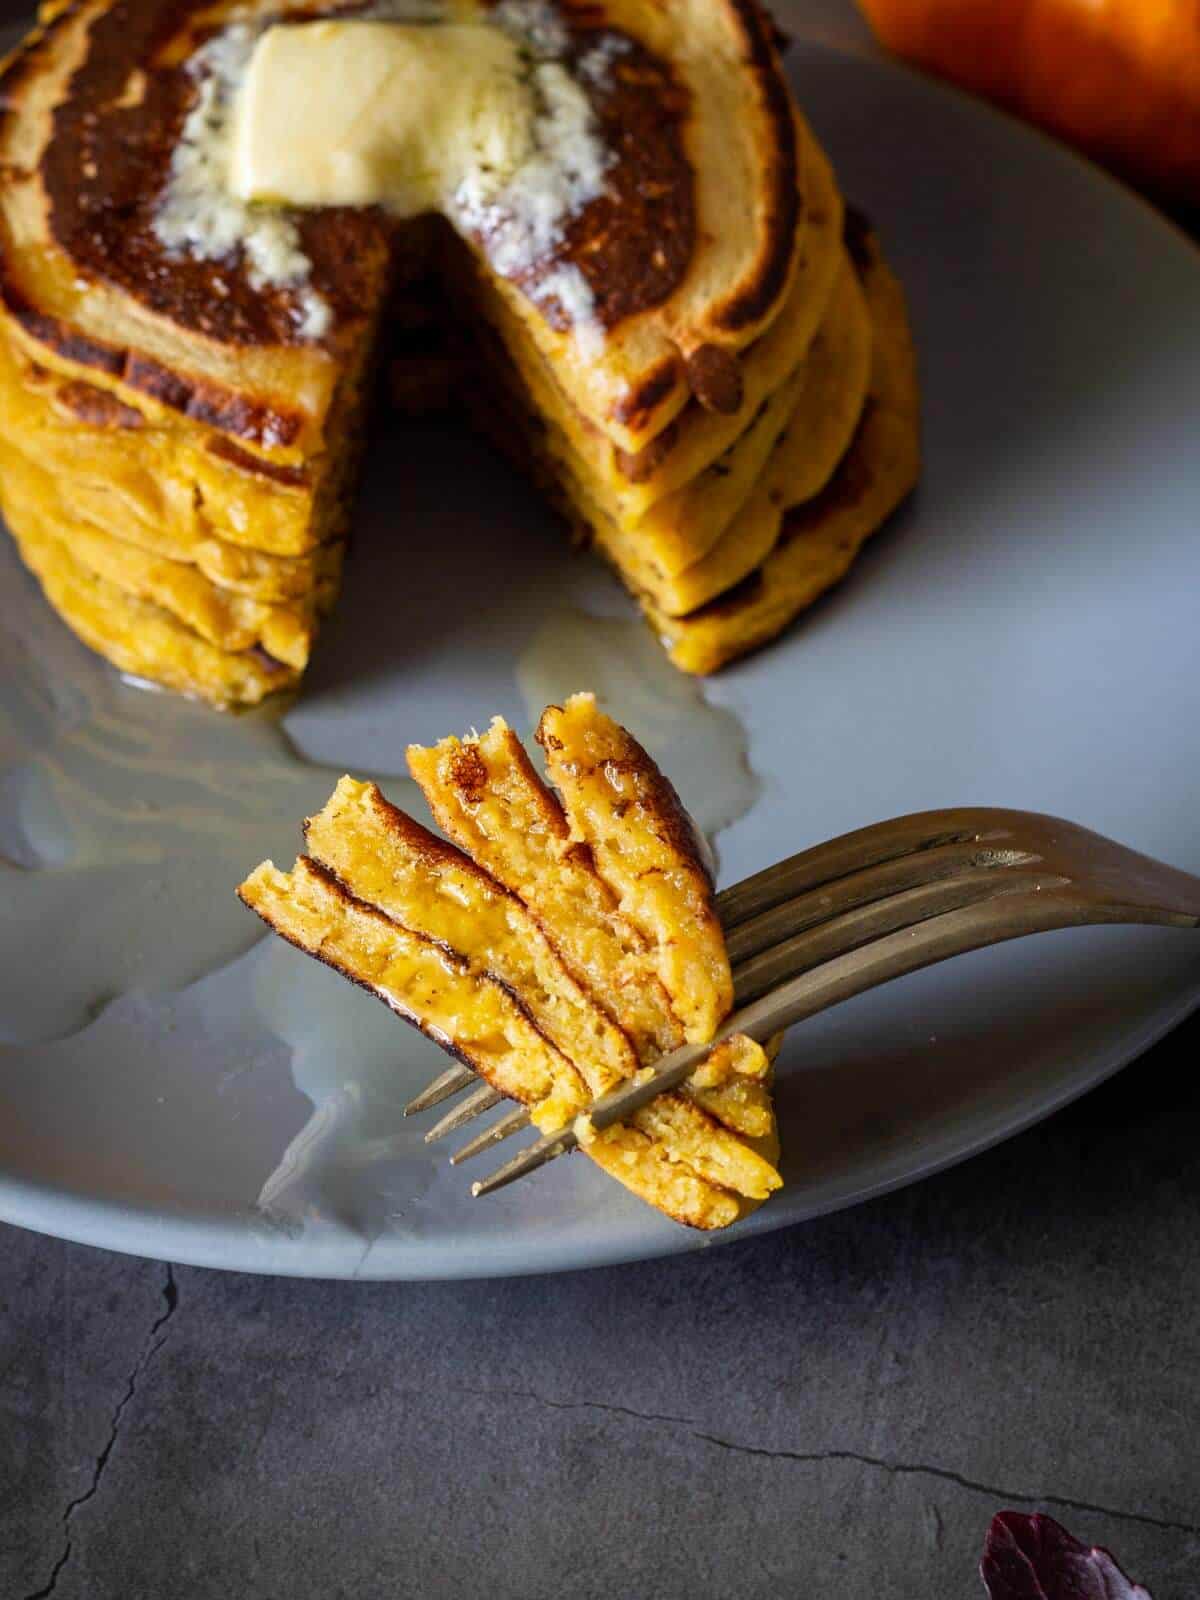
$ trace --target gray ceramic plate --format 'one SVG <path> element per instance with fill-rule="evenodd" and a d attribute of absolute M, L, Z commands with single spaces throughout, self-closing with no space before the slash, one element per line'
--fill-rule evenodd
<path fill-rule="evenodd" d="M 289 861 L 299 818 L 328 792 L 332 769 L 400 773 L 403 743 L 482 722 L 497 709 L 527 727 L 526 705 L 591 682 L 659 753 L 709 826 L 736 817 L 717 837 L 725 883 L 813 840 L 902 811 L 954 803 L 1019 805 L 1066 815 L 1200 871 L 1200 682 L 1196 654 L 1200 265 L 1193 248 L 1122 190 L 1033 134 L 902 71 L 807 48 L 793 62 L 801 98 L 851 193 L 874 217 L 909 292 L 924 372 L 927 466 L 919 496 L 834 594 L 776 647 L 696 691 L 664 669 L 613 584 L 564 542 L 525 488 L 458 431 L 426 427 L 392 435 L 374 451 L 347 592 L 286 735 L 267 717 L 231 721 L 119 683 L 57 625 L 6 545 L 0 557 L 5 633 L 0 849 L 5 858 L 0 990 L 0 1217 L 79 1240 L 176 1260 L 280 1273 L 388 1277 L 467 1276 L 575 1267 L 685 1250 L 702 1242 L 634 1202 L 579 1160 L 484 1203 L 427 1152 L 398 1108 L 441 1058 L 367 997 L 268 939 L 231 897 L 238 875 L 267 852 Z M 781 1059 L 779 1094 L 787 1189 L 731 1238 L 796 1222 L 929 1174 L 1039 1119 L 1137 1055 L 1200 996 L 1200 947 L 1183 933 L 1108 930 L 1047 936 L 905 980 L 796 1030 Z"/>

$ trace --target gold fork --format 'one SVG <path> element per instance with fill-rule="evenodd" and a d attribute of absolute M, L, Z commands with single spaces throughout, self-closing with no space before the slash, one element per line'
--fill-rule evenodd
<path fill-rule="evenodd" d="M 1147 923 L 1181 927 L 1200 927 L 1200 879 L 1150 858 L 1070 822 L 1016 810 L 966 808 L 913 814 L 860 829 L 802 852 L 724 890 L 716 901 L 734 974 L 734 1009 L 711 1042 L 687 1045 L 656 1063 L 651 1072 L 596 1099 L 586 1111 L 592 1128 L 598 1132 L 683 1082 L 719 1040 L 737 1031 L 761 1041 L 851 996 L 958 954 L 1028 934 L 1088 924 Z M 570 1124 L 541 1138 L 471 1189 L 477 1195 L 492 1193 L 578 1145 L 575 1125 Z M 482 1084 L 439 1121 L 426 1136 L 430 1142 L 464 1126 L 505 1098 Z M 442 1074 L 406 1106 L 406 1115 L 431 1108 L 478 1081 L 469 1067 L 457 1066 Z M 450 1157 L 457 1165 L 526 1127 L 529 1112 L 517 1106 Z"/>

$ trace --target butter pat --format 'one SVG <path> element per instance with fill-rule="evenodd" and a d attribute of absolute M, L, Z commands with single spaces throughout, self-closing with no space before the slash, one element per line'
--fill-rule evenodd
<path fill-rule="evenodd" d="M 354 20 L 271 26 L 257 41 L 235 103 L 229 182 L 239 200 L 301 206 L 360 206 L 379 203 L 401 216 L 448 210 L 463 184 L 480 184 L 497 193 L 534 154 L 535 103 L 516 41 L 496 26 L 467 22 L 424 26 Z"/>

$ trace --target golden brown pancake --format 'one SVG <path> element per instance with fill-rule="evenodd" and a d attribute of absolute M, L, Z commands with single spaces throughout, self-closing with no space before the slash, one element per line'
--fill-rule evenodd
<path fill-rule="evenodd" d="M 364 986 L 472 1067 L 499 1092 L 528 1105 L 535 1125 L 549 1131 L 585 1112 L 591 1098 L 630 1078 L 660 1053 L 644 1026 L 658 1012 L 669 1045 L 689 1034 L 703 1040 L 695 992 L 677 988 L 680 979 L 729 1005 L 728 965 L 707 879 L 677 796 L 645 752 L 584 695 L 544 716 L 541 736 L 585 755 L 622 763 L 630 793 L 614 809 L 598 807 L 590 767 L 564 797 L 566 809 L 535 779 L 523 751 L 516 770 L 509 763 L 515 739 L 494 725 L 495 787 L 477 771 L 468 784 L 477 831 L 459 831 L 492 844 L 474 855 L 434 835 L 388 802 L 375 785 L 343 778 L 329 802 L 305 827 L 307 850 L 289 875 L 264 862 L 238 889 L 243 900 L 283 936 Z M 623 1185 L 681 1222 L 703 1228 L 724 1227 L 779 1186 L 768 1055 L 753 1041 L 735 1034 L 714 1049 L 684 1090 L 660 1096 L 621 1125 L 596 1133 L 586 1118 L 578 1124 L 581 1149 Z M 671 888 L 618 905 L 588 846 L 571 836 L 597 831 L 599 855 L 611 865 L 620 838 L 643 863 L 652 855 Z M 550 833 L 527 852 L 491 822 L 520 813 L 550 821 Z M 450 748 L 410 754 L 434 797 Z M 567 867 L 561 877 L 542 855 L 546 841 Z M 643 974 L 650 995 L 646 1008 L 635 993 Z M 687 1021 L 673 1013 L 671 995 L 688 1013 Z M 465 794 L 461 758 L 455 796 Z M 508 881 L 487 869 L 501 863 Z"/>
<path fill-rule="evenodd" d="M 572 820 L 560 799 L 538 776 L 521 741 L 499 717 L 485 733 L 465 739 L 446 738 L 433 748 L 409 746 L 408 765 L 441 829 L 524 903 L 559 951 L 566 966 L 630 1038 L 641 1064 L 648 1064 L 684 1044 L 687 1032 L 664 981 L 662 955 L 672 936 L 669 917 L 638 926 L 622 909 L 619 888 L 604 879 L 592 847 L 573 834 Z M 684 1091 L 728 1125 L 753 1135 L 761 1118 L 745 1074 L 702 1090 L 694 1079 Z M 653 825 L 682 843 L 687 881 L 692 893 L 703 895 L 702 868 L 680 830 L 677 801 L 666 801 L 661 811 L 647 811 Z M 719 955 L 712 952 L 712 927 L 695 950 L 708 950 L 718 970 L 705 987 L 705 1004 L 715 1012 L 728 983 Z M 656 799 L 652 787 L 644 797 L 652 808 Z M 656 901 L 644 908 L 653 916 Z"/>

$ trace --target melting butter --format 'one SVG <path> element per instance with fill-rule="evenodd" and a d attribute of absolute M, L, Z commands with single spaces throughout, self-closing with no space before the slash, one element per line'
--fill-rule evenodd
<path fill-rule="evenodd" d="M 306 338 L 319 339 L 329 330 L 332 309 L 310 284 L 311 264 L 302 248 L 296 220 L 275 208 L 253 207 L 234 196 L 226 180 L 232 141 L 231 106 L 254 47 L 255 35 L 245 23 L 238 23 L 211 39 L 189 60 L 187 69 L 196 84 L 196 96 L 173 151 L 167 181 L 154 220 L 155 234 L 168 250 L 219 261 L 241 247 L 251 285 L 259 290 L 271 286 L 295 292 L 299 330 Z"/>
<path fill-rule="evenodd" d="M 270 27 L 256 43 L 235 105 L 230 180 L 240 200 L 310 206 L 362 206 L 381 203 L 402 217 L 451 208 L 464 184 L 485 185 L 498 192 L 534 154 L 535 105 L 532 84 L 516 40 L 496 26 L 474 21 L 427 26 L 369 21 L 322 21 Z"/>
<path fill-rule="evenodd" d="M 592 289 L 576 263 L 553 259 L 568 221 L 603 192 L 613 153 L 604 143 L 583 81 L 596 83 L 596 47 L 584 58 L 578 77 L 567 67 L 568 34 L 555 13 L 535 0 L 504 0 L 483 18 L 422 23 L 360 19 L 276 24 L 259 35 L 232 92 L 228 139 L 216 153 L 231 204 L 245 214 L 248 240 L 263 237 L 261 219 L 288 207 L 380 205 L 401 218 L 437 212 L 483 250 L 496 273 L 522 283 L 535 304 L 557 303 L 589 356 L 598 353 L 603 341 Z M 294 269 L 281 257 L 280 271 Z"/>

